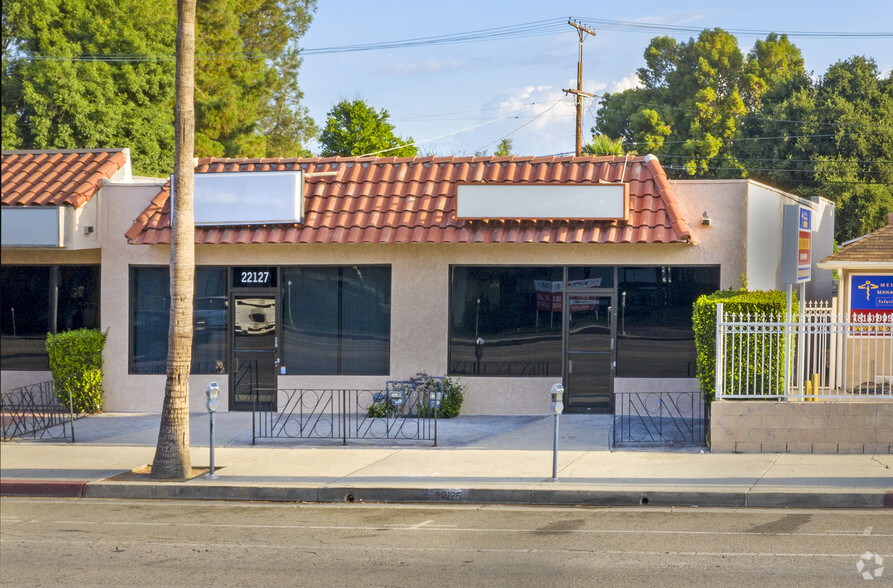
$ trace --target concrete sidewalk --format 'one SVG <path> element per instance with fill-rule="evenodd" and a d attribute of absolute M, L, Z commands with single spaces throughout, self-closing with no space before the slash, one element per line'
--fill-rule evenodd
<path fill-rule="evenodd" d="M 430 442 L 352 441 L 345 447 L 338 441 L 304 440 L 263 440 L 251 446 L 251 414 L 225 413 L 216 414 L 215 433 L 217 480 L 202 476 L 181 482 L 158 482 L 130 472 L 151 464 L 157 438 L 159 415 L 109 413 L 84 418 L 75 423 L 77 443 L 13 440 L 0 445 L 0 494 L 7 496 L 57 496 L 331 502 L 495 503 L 562 505 L 631 505 L 825 507 L 893 507 L 893 455 L 714 454 L 694 448 L 609 451 L 610 416 L 568 415 L 561 416 L 557 479 L 551 480 L 553 419 L 549 416 L 493 417 L 466 416 L 438 422 L 438 446 Z M 209 416 L 205 413 L 191 414 L 191 446 L 194 467 L 209 466 Z"/>

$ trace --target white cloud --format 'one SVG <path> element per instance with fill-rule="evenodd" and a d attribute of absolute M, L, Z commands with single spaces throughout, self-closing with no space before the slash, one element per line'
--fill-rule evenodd
<path fill-rule="evenodd" d="M 637 74 L 633 73 L 625 77 L 618 81 L 614 81 L 611 83 L 610 90 L 611 93 L 618 93 L 628 89 L 643 87 L 639 79 Z"/>

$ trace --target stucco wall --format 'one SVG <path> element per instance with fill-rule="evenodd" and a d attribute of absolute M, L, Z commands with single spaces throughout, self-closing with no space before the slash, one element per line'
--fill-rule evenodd
<path fill-rule="evenodd" d="M 392 269 L 390 376 L 279 376 L 279 387 L 380 388 L 387 379 L 404 378 L 420 371 L 441 375 L 447 371 L 449 265 L 454 264 L 506 265 L 677 264 L 717 264 L 740 248 L 730 242 L 726 245 L 645 245 L 353 245 L 331 246 L 303 245 L 240 245 L 198 246 L 196 250 L 197 265 L 390 264 Z M 110 330 L 105 372 L 108 394 L 106 409 L 112 411 L 160 411 L 164 376 L 132 375 L 127 374 L 127 347 L 128 299 L 123 296 L 103 296 L 103 322 Z M 558 378 L 485 378 L 463 377 L 462 382 L 469 387 L 463 411 L 467 414 L 546 414 L 549 410 L 548 390 Z M 129 264 L 168 264 L 168 247 L 124 245 L 107 252 L 103 265 L 103 284 L 120 284 L 126 290 Z M 191 401 L 194 410 L 203 410 L 204 388 L 212 378 L 221 383 L 221 399 L 225 394 L 226 376 L 192 376 Z M 693 379 L 673 382 L 686 389 L 691 388 Z"/>
<path fill-rule="evenodd" d="M 448 349 L 449 265 L 722 265 L 720 288 L 739 287 L 739 275 L 748 270 L 747 251 L 747 181 L 713 182 L 673 182 L 683 216 L 691 226 L 696 244 L 512 245 L 463 244 L 371 245 L 225 245 L 196 247 L 197 265 L 265 265 L 390 264 L 392 272 L 390 375 L 374 377 L 348 376 L 279 376 L 279 387 L 378 388 L 388 379 L 404 378 L 420 371 L 439 375 L 447 371 Z M 159 412 L 163 403 L 164 375 L 128 375 L 129 267 L 133 265 L 168 265 L 169 247 L 128 245 L 123 235 L 158 190 L 158 184 L 106 185 L 101 195 L 100 222 L 102 229 L 102 328 L 110 330 L 105 359 L 106 410 Z M 560 378 L 463 378 L 468 390 L 463 411 L 468 414 L 546 414 L 549 410 L 548 388 Z M 657 385 L 679 391 L 690 390 L 697 382 L 693 379 L 650 380 L 630 378 L 617 381 L 618 391 L 644 391 Z M 227 410 L 227 376 L 192 375 L 190 399 L 193 410 L 204 410 L 204 388 L 212 378 L 221 385 L 221 409 Z M 701 226 L 700 219 L 705 211 L 712 220 L 710 227 Z M 44 253 L 34 251 L 25 263 L 35 263 Z"/>

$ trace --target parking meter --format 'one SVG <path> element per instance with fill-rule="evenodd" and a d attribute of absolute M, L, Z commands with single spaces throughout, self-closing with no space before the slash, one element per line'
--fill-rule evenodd
<path fill-rule="evenodd" d="M 556 383 L 551 387 L 551 409 L 554 414 L 561 414 L 563 411 L 563 399 L 564 389 L 562 384 Z"/>
<path fill-rule="evenodd" d="M 206 406 L 210 416 L 209 444 L 210 458 L 210 463 L 209 472 L 205 477 L 209 479 L 217 479 L 214 461 L 214 415 L 218 408 L 219 396 L 219 386 L 216 382 L 211 381 L 206 390 L 207 399 Z"/>
<path fill-rule="evenodd" d="M 217 383 L 212 381 L 209 384 L 206 390 L 207 399 L 206 406 L 209 413 L 213 413 L 217 411 L 219 402 L 219 387 Z"/>
<path fill-rule="evenodd" d="M 564 386 L 560 383 L 554 383 L 551 389 L 551 409 L 554 416 L 553 447 L 553 454 L 552 481 L 557 481 L 557 461 L 558 449 L 559 417 L 563 410 L 564 405 L 563 402 Z"/>

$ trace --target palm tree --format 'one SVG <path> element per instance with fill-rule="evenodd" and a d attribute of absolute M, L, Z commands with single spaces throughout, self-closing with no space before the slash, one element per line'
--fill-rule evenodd
<path fill-rule="evenodd" d="M 185 479 L 192 471 L 189 447 L 189 406 L 188 383 L 191 359 L 193 299 L 194 283 L 194 230 L 193 201 L 194 169 L 193 165 L 195 112 L 194 107 L 194 68 L 196 0 L 178 0 L 178 25 L 176 55 L 175 165 L 171 209 L 172 222 L 170 262 L 171 305 L 165 394 L 156 451 L 151 470 L 151 477 L 161 479 Z"/>
<path fill-rule="evenodd" d="M 599 135 L 593 135 L 592 142 L 584 145 L 582 152 L 591 155 L 604 156 L 611 155 L 620 156 L 626 154 L 621 139 L 613 140 L 605 135 L 597 134 Z"/>

